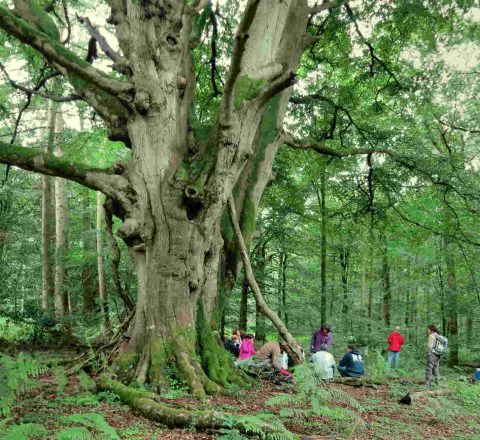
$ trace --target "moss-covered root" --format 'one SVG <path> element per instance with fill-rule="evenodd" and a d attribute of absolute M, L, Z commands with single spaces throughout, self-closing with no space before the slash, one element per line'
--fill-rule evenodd
<path fill-rule="evenodd" d="M 243 421 L 241 417 L 237 417 L 230 414 L 216 411 L 208 411 L 177 409 L 168 406 L 155 400 L 158 396 L 153 393 L 142 391 L 128 387 L 117 381 L 113 380 L 106 375 L 102 375 L 97 378 L 97 385 L 100 390 L 104 390 L 112 392 L 118 395 L 121 400 L 142 416 L 170 427 L 194 427 L 200 430 L 228 428 L 235 428 L 246 434 L 248 434 L 259 429 L 267 434 L 285 434 L 286 430 L 282 427 L 259 421 L 259 423 L 254 427 L 251 419 Z"/>
<path fill-rule="evenodd" d="M 181 379 L 185 382 L 194 396 L 198 398 L 205 397 L 205 394 L 212 394 L 221 392 L 221 387 L 209 379 L 203 370 L 195 354 L 193 343 L 187 338 L 180 334 L 178 334 L 172 338 L 172 345 L 176 363 Z"/>

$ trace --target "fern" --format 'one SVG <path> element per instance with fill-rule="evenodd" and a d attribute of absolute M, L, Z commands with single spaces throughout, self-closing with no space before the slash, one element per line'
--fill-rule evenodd
<path fill-rule="evenodd" d="M 43 425 L 39 424 L 31 423 L 26 424 L 14 425 L 6 432 L 2 440 L 26 440 L 31 437 L 35 437 L 42 436 L 47 434 L 47 430 Z"/>
<path fill-rule="evenodd" d="M 34 390 L 37 386 L 37 382 L 33 379 L 49 370 L 46 366 L 27 355 L 21 352 L 16 360 L 7 355 L 2 355 L 0 359 L 1 363 L 0 376 L 0 416 L 7 417 L 10 413 L 15 398 L 22 394 Z"/>
<path fill-rule="evenodd" d="M 283 393 L 274 396 L 268 399 L 265 403 L 266 406 L 287 405 L 286 404 L 298 403 L 298 399 L 296 395 L 292 394 L 289 394 Z"/>
<path fill-rule="evenodd" d="M 56 434 L 55 440 L 93 440 L 94 438 L 88 429 L 84 427 L 70 427 Z"/>
<path fill-rule="evenodd" d="M 68 384 L 68 378 L 64 368 L 58 366 L 53 369 L 53 373 L 55 377 L 56 385 L 56 390 L 57 396 L 59 396 L 63 394 Z"/>
<path fill-rule="evenodd" d="M 80 424 L 86 427 L 91 428 L 104 434 L 107 438 L 112 439 L 120 439 L 120 438 L 113 427 L 109 425 L 101 414 L 93 413 L 76 413 L 69 416 L 63 418 L 64 421 L 68 423 L 75 423 Z"/>
<path fill-rule="evenodd" d="M 79 370 L 78 377 L 82 388 L 85 393 L 89 393 L 92 388 L 94 384 L 94 382 L 87 373 L 86 374 L 83 370 Z"/>

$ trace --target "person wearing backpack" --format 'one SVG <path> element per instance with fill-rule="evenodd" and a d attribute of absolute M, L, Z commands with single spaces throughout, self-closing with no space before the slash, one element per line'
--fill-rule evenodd
<path fill-rule="evenodd" d="M 438 384 L 439 378 L 439 367 L 441 358 L 445 352 L 449 341 L 443 336 L 439 335 L 437 328 L 431 324 L 427 326 L 428 339 L 427 358 L 425 380 L 425 385 L 430 386 L 431 384 L 432 375 L 434 376 L 436 385 Z"/>

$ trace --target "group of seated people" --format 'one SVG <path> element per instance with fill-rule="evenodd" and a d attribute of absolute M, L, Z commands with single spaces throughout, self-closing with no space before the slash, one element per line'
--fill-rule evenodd
<path fill-rule="evenodd" d="M 232 355 L 237 366 L 246 365 L 256 367 L 271 367 L 276 371 L 286 376 L 291 377 L 291 373 L 287 372 L 288 364 L 288 357 L 286 353 L 284 343 L 282 342 L 269 341 L 256 350 L 254 346 L 254 336 L 236 329 L 225 343 L 224 346 Z"/>
<path fill-rule="evenodd" d="M 272 341 L 268 342 L 257 350 L 254 347 L 254 336 L 236 329 L 224 345 L 225 349 L 229 351 L 233 357 L 237 366 L 246 365 L 256 367 L 271 367 L 276 371 L 284 375 L 291 377 L 291 373 L 287 372 L 288 364 L 287 348 L 285 343 Z M 332 342 L 332 335 L 328 325 L 322 325 L 313 335 L 311 340 L 310 349 L 312 354 L 310 360 L 312 362 L 317 375 L 322 379 L 328 380 L 333 379 L 336 368 L 342 377 L 361 377 L 364 373 L 364 366 L 362 354 L 357 350 L 353 340 L 348 346 L 348 350 L 341 360 L 337 368 L 333 355 L 329 352 Z"/>
<path fill-rule="evenodd" d="M 361 377 L 364 373 L 364 366 L 362 354 L 356 348 L 353 340 L 349 343 L 347 352 L 340 361 L 337 368 L 333 355 L 329 352 L 332 342 L 332 334 L 330 328 L 327 324 L 323 324 L 312 336 L 310 346 L 312 355 L 310 359 L 314 366 L 316 372 L 319 377 L 326 380 L 333 379 L 335 369 L 338 369 L 339 374 L 343 377 Z"/>

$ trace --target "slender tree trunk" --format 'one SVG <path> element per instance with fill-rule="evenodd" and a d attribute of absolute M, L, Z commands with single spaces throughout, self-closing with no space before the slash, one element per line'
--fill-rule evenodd
<path fill-rule="evenodd" d="M 448 321 L 449 343 L 450 350 L 449 363 L 450 366 L 454 366 L 458 365 L 458 352 L 459 348 L 458 339 L 458 325 L 457 302 L 457 295 L 456 278 L 454 254 L 454 249 L 452 240 L 449 236 L 445 236 L 444 239 L 445 259 L 447 274 L 448 298 L 448 314 L 449 318 Z"/>
<path fill-rule="evenodd" d="M 245 331 L 247 330 L 248 320 L 248 291 L 249 287 L 248 285 L 248 281 L 245 276 L 242 283 L 241 298 L 239 316 L 238 328 Z"/>
<path fill-rule="evenodd" d="M 383 286 L 384 293 L 383 296 L 383 301 L 382 314 L 384 323 L 388 326 L 390 326 L 390 316 L 391 294 L 390 271 L 390 266 L 388 254 L 388 245 L 387 240 L 385 234 L 382 234 L 381 238 L 382 246 L 382 264 Z"/>
<path fill-rule="evenodd" d="M 42 262 L 42 310 L 49 313 L 52 309 L 55 289 L 54 288 L 54 269 L 53 246 L 55 238 L 54 184 L 54 178 L 46 175 L 42 175 L 42 252 L 41 256 Z M 45 152 L 51 154 L 55 148 L 55 131 L 57 112 L 57 104 L 52 102 L 49 113 L 49 129 L 47 145 Z"/>
<path fill-rule="evenodd" d="M 286 299 L 287 293 L 287 262 L 288 254 L 284 252 L 283 256 L 282 267 L 282 307 L 284 318 L 285 325 L 288 327 L 288 321 L 289 323 L 287 308 L 287 297 Z"/>
<path fill-rule="evenodd" d="M 366 309 L 366 287 L 367 265 L 367 250 L 365 244 L 365 238 L 366 238 L 363 234 L 362 237 L 363 239 L 361 244 L 360 259 L 360 265 L 359 269 L 360 275 L 360 302 L 359 306 L 360 310 L 360 316 L 363 322 L 365 317 L 367 316 Z"/>
<path fill-rule="evenodd" d="M 67 180 L 57 177 L 55 179 L 55 197 L 56 229 L 55 252 L 55 313 L 58 318 L 66 315 L 70 312 L 69 303 L 67 285 L 66 281 L 67 273 L 65 266 L 65 261 L 67 252 L 68 216 Z M 62 154 L 60 136 L 63 130 L 63 116 L 60 109 L 58 109 L 56 120 L 56 129 L 57 135 L 55 144 L 55 155 L 61 158 Z"/>
<path fill-rule="evenodd" d="M 94 280 L 94 275 L 93 258 L 95 254 L 95 249 L 92 222 L 89 196 L 90 190 L 85 189 L 82 195 L 83 199 L 83 250 L 85 262 L 83 263 L 82 276 L 83 312 L 86 314 L 91 314 L 95 309 L 95 304 L 96 292 Z"/>
<path fill-rule="evenodd" d="M 326 254 L 327 250 L 327 223 L 326 200 L 326 162 L 322 160 L 322 168 L 320 176 L 320 191 L 321 201 L 320 205 L 321 215 L 321 283 L 321 322 L 326 323 L 327 301 L 326 283 L 327 273 Z"/>
<path fill-rule="evenodd" d="M 108 296 L 106 286 L 104 262 L 104 256 L 103 233 L 102 233 L 104 222 L 104 218 L 103 195 L 97 191 L 96 227 L 97 237 L 97 266 L 98 280 L 99 296 L 101 316 L 101 329 L 103 335 L 108 335 L 111 331 L 109 316 Z"/>
<path fill-rule="evenodd" d="M 368 331 L 371 331 L 371 328 L 373 320 L 374 298 L 375 267 L 374 254 L 374 241 L 373 218 L 373 213 L 371 213 L 369 228 L 369 256 L 368 289 L 368 316 L 369 320 L 368 327 Z"/>
<path fill-rule="evenodd" d="M 340 253 L 340 261 L 342 277 L 343 302 L 342 309 L 342 314 L 344 318 L 349 315 L 350 307 L 350 300 L 348 288 L 348 283 L 349 261 L 349 251 L 345 246 Z"/>
<path fill-rule="evenodd" d="M 447 335 L 447 329 L 448 325 L 447 321 L 446 298 L 445 286 L 443 270 L 442 269 L 442 265 L 441 261 L 438 261 L 437 268 L 438 279 L 439 287 L 438 289 L 441 315 L 442 325 L 442 333 Z"/>
<path fill-rule="evenodd" d="M 334 308 L 336 300 L 336 294 L 335 287 L 336 289 L 335 276 L 335 270 L 331 270 L 331 279 L 330 284 L 331 282 L 330 293 L 329 313 L 329 317 L 332 318 L 334 313 Z M 332 258 L 332 262 L 331 267 L 336 267 L 336 260 L 334 255 Z"/>

